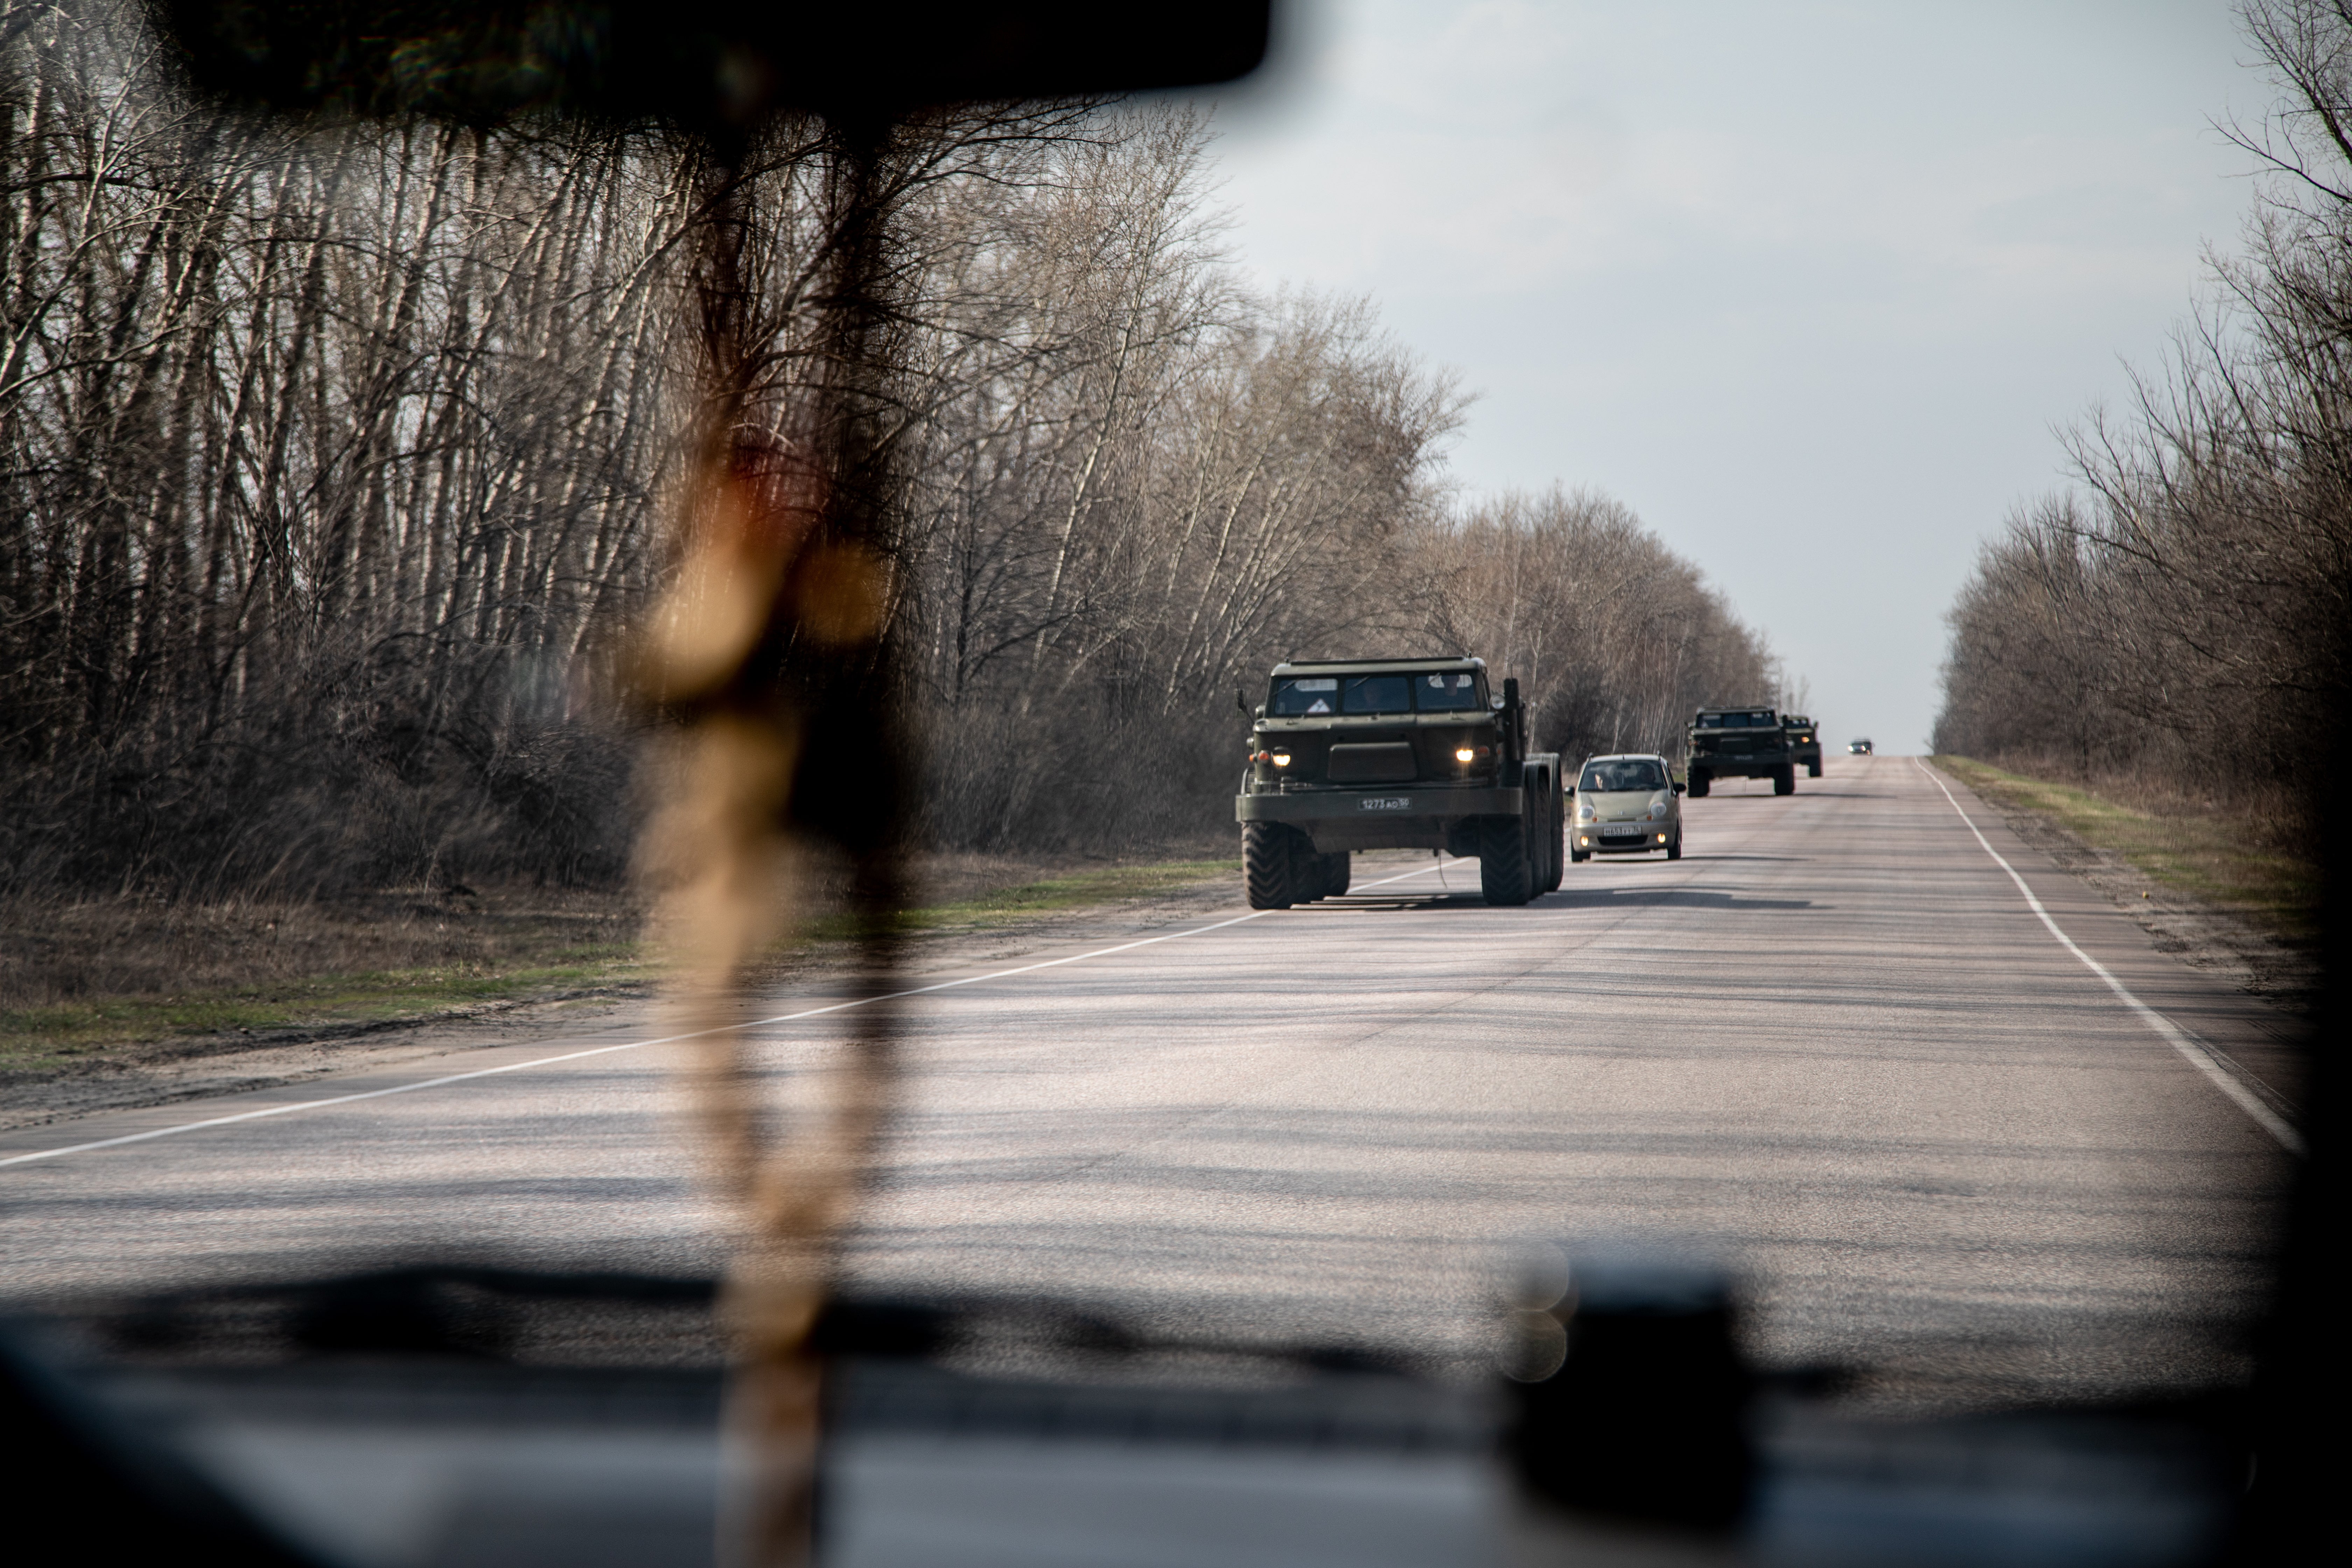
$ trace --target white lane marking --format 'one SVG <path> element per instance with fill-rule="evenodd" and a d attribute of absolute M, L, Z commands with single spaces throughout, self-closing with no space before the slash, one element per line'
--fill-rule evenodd
<path fill-rule="evenodd" d="M 900 999 L 1061 966 L 1223 929 L 1279 911 L 1260 910 L 1210 924 L 1040 963 L 824 1005 L 749 1022 L 590 1048 L 381 1089 L 286 1104 L 1 1158 L 0 1168 L 167 1137 L 196 1131 L 424 1090 L 536 1068 L 706 1037 L 730 1029 L 752 1029 L 833 1014 L 881 1002 Z M 1368 889 L 1444 869 L 1444 860 L 1435 865 L 1363 885 Z"/>
<path fill-rule="evenodd" d="M 2060 943 L 2096 975 L 2153 1031 L 2172 1047 L 2289 1152 L 2303 1156 L 2306 1146 L 2294 1127 L 2268 1105 L 2254 1089 L 2236 1076 L 2240 1069 L 2136 996 L 2111 972 L 2083 950 L 2059 927 L 2017 870 L 1990 843 L 1934 771 L 1915 756 L 1914 763 L 1942 792 L 1989 856 L 2010 876 L 2032 910 Z"/>

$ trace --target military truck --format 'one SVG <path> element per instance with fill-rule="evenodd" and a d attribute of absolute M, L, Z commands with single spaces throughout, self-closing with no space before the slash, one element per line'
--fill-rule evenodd
<path fill-rule="evenodd" d="M 1243 828 L 1245 889 L 1252 909 L 1281 909 L 1346 892 L 1353 851 L 1427 847 L 1479 861 L 1482 894 L 1489 905 L 1520 905 L 1559 886 L 1564 865 L 1565 814 L 1559 757 L 1529 752 L 1527 712 L 1514 679 L 1494 694 L 1482 658 L 1453 658 L 1291 660 L 1274 667 L 1266 700 L 1255 708 L 1235 815 Z"/>
<path fill-rule="evenodd" d="M 1784 714 L 1781 721 L 1783 728 L 1788 733 L 1792 764 L 1805 766 L 1809 777 L 1820 778 L 1822 772 L 1822 750 L 1819 738 L 1818 728 L 1810 717 Z"/>
<path fill-rule="evenodd" d="M 1794 792 L 1794 769 L 1790 734 L 1769 707 L 1699 709 L 1686 734 L 1685 762 L 1688 795 L 1707 796 L 1712 780 L 1727 777 L 1770 778 L 1776 795 L 1787 795 Z"/>

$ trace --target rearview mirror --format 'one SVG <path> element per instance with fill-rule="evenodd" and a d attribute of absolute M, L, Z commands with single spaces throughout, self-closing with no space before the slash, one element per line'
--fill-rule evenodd
<path fill-rule="evenodd" d="M 1243 711 L 1246 715 L 1250 711 L 1246 703 L 1241 688 L 1237 686 L 1235 689 L 1235 703 L 1237 710 Z"/>
<path fill-rule="evenodd" d="M 1672 784 L 1673 792 L 1677 795 L 1686 794 L 1687 786 L 1685 783 L 1678 782 Z"/>

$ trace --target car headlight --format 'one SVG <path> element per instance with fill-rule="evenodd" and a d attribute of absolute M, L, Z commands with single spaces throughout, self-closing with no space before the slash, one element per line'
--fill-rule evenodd
<path fill-rule="evenodd" d="M 1664 820 L 1669 813 L 1669 804 L 1664 801 L 1655 801 L 1650 805 L 1647 816 L 1654 820 Z"/>
<path fill-rule="evenodd" d="M 1589 823 L 1592 821 L 1594 816 L 1593 809 L 1590 804 L 1580 803 L 1577 812 L 1577 820 L 1580 823 Z"/>

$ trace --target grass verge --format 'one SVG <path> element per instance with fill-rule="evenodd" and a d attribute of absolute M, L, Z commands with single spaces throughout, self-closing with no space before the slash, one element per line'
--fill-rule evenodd
<path fill-rule="evenodd" d="M 242 986 L 194 990 L 166 996 L 116 994 L 0 1011 L 0 1074 L 14 1076 L 63 1068 L 85 1058 L 181 1039 L 211 1038 L 220 1043 L 292 1029 L 336 1033 L 425 1018 L 489 1004 L 625 989 L 646 979 L 646 967 L 633 943 L 602 950 L 587 950 L 526 964 L 462 963 L 416 969 L 297 976 Z"/>
<path fill-rule="evenodd" d="M 2260 841 L 2242 815 L 2206 814 L 2194 809 L 2152 810 L 2126 805 L 2090 788 L 2011 773 L 1964 756 L 1938 755 L 1931 761 L 1999 806 L 2042 816 L 2094 848 L 2112 853 L 2164 888 L 2236 912 L 2272 935 L 2299 944 L 2315 935 L 2320 886 L 2318 866 Z"/>
<path fill-rule="evenodd" d="M 23 947 L 53 949 L 44 973 L 9 974 L 19 995 L 37 986 L 88 993 L 33 1005 L 0 1005 L 0 1079 L 40 1078 L 98 1059 L 165 1048 L 213 1048 L 294 1031 L 338 1032 L 413 1021 L 488 1005 L 631 990 L 655 978 L 654 964 L 636 935 L 636 912 L 614 900 L 611 908 L 546 912 L 500 910 L 495 895 L 482 908 L 423 908 L 387 900 L 378 909 L 177 911 L 171 918 L 82 905 L 72 911 L 19 910 L 0 922 L 0 935 L 25 935 Z M 898 928 L 908 935 L 1009 928 L 1045 916 L 1160 894 L 1237 876 L 1239 860 L 1212 859 L 1119 865 L 1045 877 L 898 912 Z M 809 937 L 822 946 L 853 934 L 846 916 L 817 921 Z"/>
<path fill-rule="evenodd" d="M 1154 895 L 1239 876 L 1242 862 L 1238 858 L 1160 862 L 1108 867 L 1039 879 L 932 906 L 898 911 L 898 930 L 910 933 L 983 930 L 1017 924 L 1027 919 Z M 853 933 L 847 916 L 819 921 L 812 935 L 817 940 L 839 940 Z"/>

